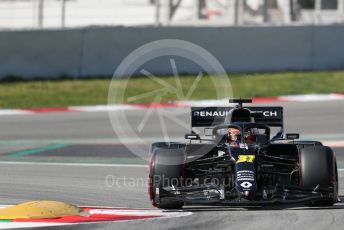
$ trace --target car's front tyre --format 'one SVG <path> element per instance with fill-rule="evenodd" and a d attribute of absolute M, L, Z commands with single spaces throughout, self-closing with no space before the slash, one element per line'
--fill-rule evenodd
<path fill-rule="evenodd" d="M 338 176 L 336 160 L 335 155 L 331 148 L 324 146 L 305 147 L 300 153 L 300 185 L 309 188 L 314 188 L 319 185 L 322 188 L 331 188 L 332 190 L 333 198 L 328 198 L 313 202 L 307 204 L 307 205 L 326 206 L 331 206 L 338 201 Z"/>
<path fill-rule="evenodd" d="M 153 205 L 158 208 L 167 209 L 179 209 L 183 207 L 184 203 L 167 198 L 161 197 L 160 191 L 162 187 L 171 186 L 180 186 L 181 184 L 183 173 L 183 167 L 185 159 L 185 149 L 183 144 L 176 143 L 163 145 L 164 144 L 159 143 L 159 145 L 154 145 L 151 147 L 149 171 L 149 193 L 150 199 Z"/>

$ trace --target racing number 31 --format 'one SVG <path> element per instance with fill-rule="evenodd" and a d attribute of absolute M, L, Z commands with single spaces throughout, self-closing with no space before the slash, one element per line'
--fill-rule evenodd
<path fill-rule="evenodd" d="M 239 154 L 238 159 L 236 163 L 242 163 L 244 162 L 253 163 L 255 158 L 255 155 L 240 155 Z"/>

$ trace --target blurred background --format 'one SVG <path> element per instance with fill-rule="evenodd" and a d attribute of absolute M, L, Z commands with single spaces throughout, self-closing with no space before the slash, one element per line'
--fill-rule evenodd
<path fill-rule="evenodd" d="M 292 25 L 311 24 L 318 25 L 338 23 L 344 23 L 344 2 L 341 0 L 191 0 L 87 0 L 0 0 L 0 25 L 1 29 L 25 29 L 48 28 L 67 28 L 85 26 L 140 26 L 144 25 L 171 26 L 181 25 L 186 26 L 226 26 L 265 25 Z"/>
<path fill-rule="evenodd" d="M 126 57 L 136 49 L 151 42 L 163 39 L 175 39 L 184 40 L 204 48 L 216 58 L 230 76 L 235 96 L 250 97 L 261 96 L 265 97 L 300 94 L 343 93 L 344 83 L 344 0 L 0 0 L 0 81 L 0 108 L 24 108 L 103 104 L 107 104 L 107 94 L 110 80 L 117 68 Z M 173 81 L 173 70 L 168 57 L 155 59 L 135 71 L 134 75 L 140 75 L 143 67 L 150 73 L 159 77 L 164 76 L 166 81 Z M 186 89 L 202 69 L 192 61 L 173 56 L 179 73 Z M 130 88 L 133 95 L 143 90 L 141 85 L 146 85 L 147 90 L 154 88 L 154 82 L 148 85 L 146 76 L 142 76 L 142 80 L 135 80 Z M 192 99 L 213 99 L 214 91 L 190 97 Z M 165 100 L 177 100 L 172 96 Z M 23 83 L 12 80 L 31 81 Z M 57 79 L 61 80 L 53 83 L 49 81 Z M 131 75 L 128 71 L 122 75 Z M 94 79 L 89 82 L 84 79 Z"/>

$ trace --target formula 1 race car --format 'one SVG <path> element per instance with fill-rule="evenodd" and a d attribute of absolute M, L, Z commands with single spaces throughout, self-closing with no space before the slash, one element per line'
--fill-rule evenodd
<path fill-rule="evenodd" d="M 167 209 L 179 209 L 185 205 L 213 205 L 244 206 L 289 203 L 305 205 L 330 206 L 338 201 L 338 178 L 336 158 L 332 149 L 317 141 L 300 141 L 297 133 L 284 134 L 283 127 L 283 107 L 243 107 L 243 103 L 252 103 L 251 99 L 231 99 L 230 103 L 236 103 L 235 107 L 191 107 L 191 133 L 185 135 L 186 143 L 172 142 L 160 142 L 151 144 L 149 159 L 149 195 L 152 203 L 155 207 Z M 277 133 L 270 138 L 272 132 Z"/>

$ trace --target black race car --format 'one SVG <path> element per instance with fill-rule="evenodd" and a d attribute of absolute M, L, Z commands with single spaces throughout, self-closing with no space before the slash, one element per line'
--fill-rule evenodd
<path fill-rule="evenodd" d="M 283 127 L 283 107 L 243 107 L 243 103 L 252 103 L 251 99 L 233 99 L 229 102 L 238 104 L 234 107 L 191 107 L 191 134 L 184 135 L 188 143 L 168 142 L 160 142 L 151 144 L 149 167 L 149 193 L 152 204 L 156 207 L 167 209 L 179 209 L 185 205 L 226 205 L 230 206 L 241 205 L 261 205 L 281 203 L 299 203 L 303 205 L 331 206 L 338 201 L 338 179 L 336 158 L 332 149 L 317 141 L 300 141 L 298 133 L 284 134 Z M 272 132 L 277 133 L 270 138 Z"/>

